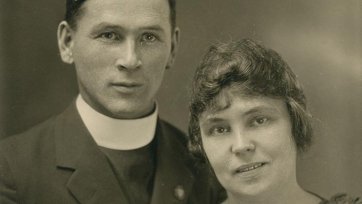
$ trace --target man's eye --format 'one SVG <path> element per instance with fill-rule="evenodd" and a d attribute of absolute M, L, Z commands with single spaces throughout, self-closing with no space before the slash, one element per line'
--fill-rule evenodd
<path fill-rule="evenodd" d="M 113 32 L 104 32 L 106 33 L 102 33 L 100 36 L 101 38 L 109 40 L 116 40 L 120 38 Z"/>
<path fill-rule="evenodd" d="M 142 39 L 140 40 L 143 42 L 153 42 L 157 40 L 157 38 L 154 34 L 148 33 L 146 33 L 142 35 Z"/>

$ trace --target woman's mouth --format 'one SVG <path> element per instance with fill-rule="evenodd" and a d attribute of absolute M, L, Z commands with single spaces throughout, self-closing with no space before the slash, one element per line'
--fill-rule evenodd
<path fill-rule="evenodd" d="M 243 165 L 237 168 L 235 171 L 236 174 L 243 173 L 255 170 L 255 169 L 259 169 L 260 168 L 266 164 L 265 162 L 254 162 L 256 163 L 252 163 L 244 165 Z"/>

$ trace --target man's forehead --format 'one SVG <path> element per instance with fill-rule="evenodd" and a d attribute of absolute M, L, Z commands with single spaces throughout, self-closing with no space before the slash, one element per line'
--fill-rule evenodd
<path fill-rule="evenodd" d="M 101 0 L 88 0 L 83 6 L 83 17 L 87 21 L 91 21 L 94 25 L 102 23 L 108 23 L 114 25 L 119 25 L 123 27 L 160 27 L 170 24 L 169 19 L 169 8 L 168 4 L 166 0 L 109 0 L 105 1 Z"/>
<path fill-rule="evenodd" d="M 108 12 L 113 12 L 113 14 L 119 14 L 126 15 L 131 17 L 137 15 L 147 15 L 161 17 L 159 16 L 169 17 L 170 10 L 169 5 L 167 0 L 105 0 L 107 1 L 101 0 L 87 0 L 82 6 L 89 12 L 105 12 L 110 13 Z M 135 20 L 137 19 L 132 19 Z"/>

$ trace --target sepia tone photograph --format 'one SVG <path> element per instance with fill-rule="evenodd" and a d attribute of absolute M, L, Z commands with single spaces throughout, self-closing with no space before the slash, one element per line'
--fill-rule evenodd
<path fill-rule="evenodd" d="M 288 204 L 362 204 L 362 44 L 361 1 L 357 0 L 213 0 L 59 0 L 9 1 L 1 0 L 0 5 L 0 204 L 29 203 L 84 203 L 169 204 L 173 203 L 202 204 Z"/>

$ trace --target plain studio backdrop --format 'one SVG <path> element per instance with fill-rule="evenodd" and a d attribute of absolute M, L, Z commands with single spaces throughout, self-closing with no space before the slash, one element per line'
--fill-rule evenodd
<path fill-rule="evenodd" d="M 327 197 L 337 192 L 347 192 L 353 195 L 362 195 L 362 131 L 361 127 L 362 107 L 361 89 L 362 85 L 361 54 L 361 2 L 357 0 L 206 0 L 177 0 L 177 16 L 178 24 L 181 28 L 181 42 L 175 66 L 168 70 L 158 98 L 161 116 L 185 131 L 187 131 L 189 90 L 195 68 L 211 42 L 223 42 L 247 37 L 260 41 L 279 52 L 296 73 L 304 87 L 309 103 L 309 107 L 314 117 L 315 134 L 313 147 L 298 160 L 298 177 L 303 187 Z M 3 135 L 19 133 L 52 115 L 60 112 L 75 98 L 77 91 L 73 67 L 62 63 L 58 53 L 56 38 L 56 29 L 64 14 L 65 0 L 34 0 L 30 1 L 18 0 L 0 0 L 0 100 L 0 123 Z"/>

